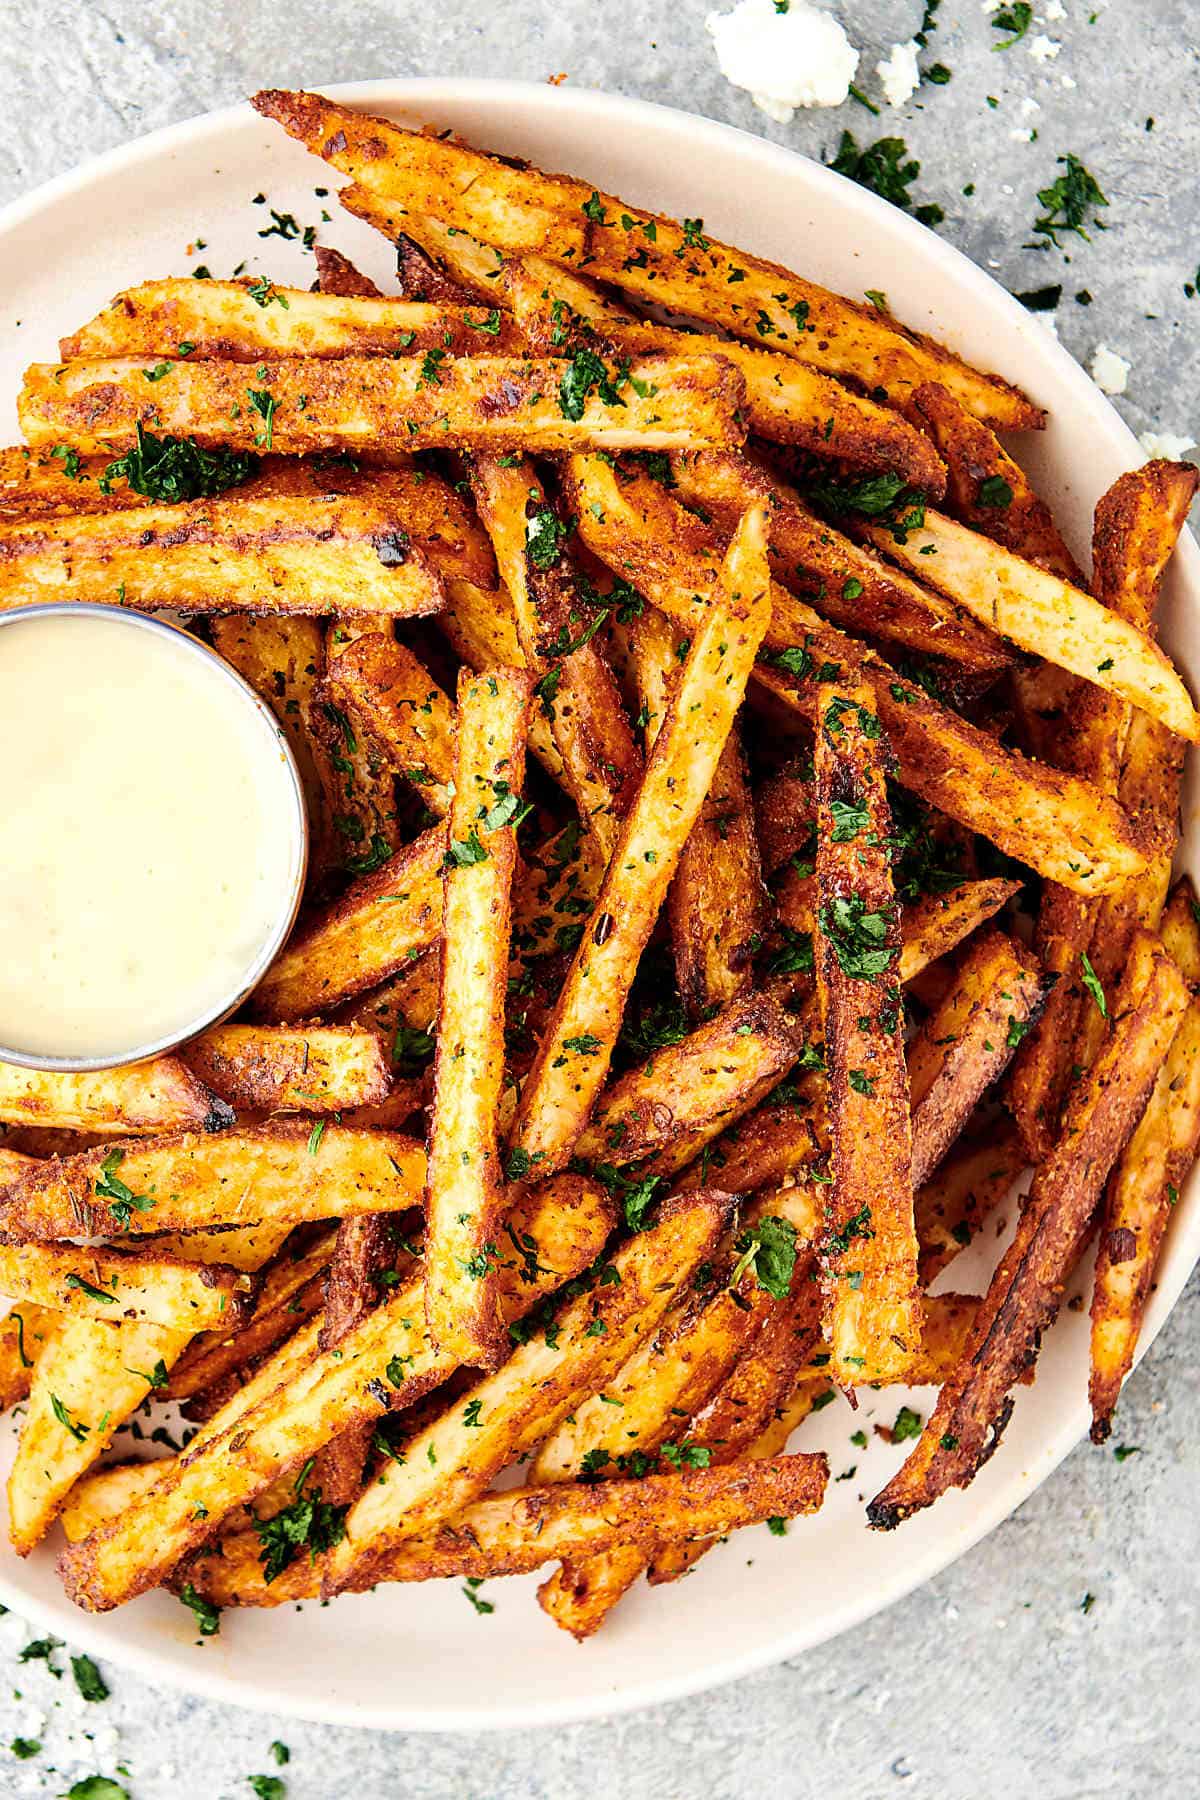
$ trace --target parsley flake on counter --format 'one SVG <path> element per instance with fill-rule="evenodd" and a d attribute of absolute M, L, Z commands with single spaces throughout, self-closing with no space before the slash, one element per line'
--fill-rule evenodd
<path fill-rule="evenodd" d="M 909 189 L 920 173 L 921 163 L 910 155 L 906 142 L 899 137 L 889 136 L 861 149 L 851 132 L 844 130 L 831 167 L 903 210 L 910 211 L 919 222 L 931 226 L 941 223 L 945 216 L 942 208 L 932 202 L 914 207 Z"/>
<path fill-rule="evenodd" d="M 1034 221 L 1034 234 L 1061 248 L 1058 233 L 1066 230 L 1090 242 L 1087 226 L 1089 222 L 1097 229 L 1105 229 L 1104 222 L 1093 216 L 1090 222 L 1088 215 L 1108 206 L 1109 202 L 1094 177 L 1072 152 L 1057 159 L 1066 171 L 1050 185 L 1038 191 L 1037 197 L 1046 211 Z"/>

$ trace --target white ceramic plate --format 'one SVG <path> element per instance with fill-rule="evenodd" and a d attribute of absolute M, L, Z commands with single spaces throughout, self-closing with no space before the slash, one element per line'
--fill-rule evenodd
<path fill-rule="evenodd" d="M 1085 1433 L 1087 1315 L 1066 1311 L 1046 1343 L 1035 1388 L 1022 1390 L 1002 1447 L 973 1484 L 887 1536 L 866 1529 L 862 1507 L 902 1459 L 869 1430 L 873 1418 L 890 1423 L 905 1396 L 898 1389 L 867 1397 L 855 1420 L 839 1400 L 803 1427 L 804 1445 L 829 1449 L 834 1476 L 857 1464 L 854 1477 L 832 1483 L 823 1512 L 778 1539 L 759 1526 L 710 1553 L 684 1583 L 631 1593 L 595 1640 L 577 1648 L 536 1607 L 533 1578 L 491 1584 L 494 1614 L 479 1618 L 455 1582 L 389 1589 L 336 1604 L 227 1616 L 220 1636 L 197 1647 L 190 1613 L 160 1593 L 99 1619 L 78 1611 L 61 1595 L 49 1548 L 22 1562 L 2 1552 L 0 1598 L 29 1619 L 145 1676 L 244 1705 L 341 1723 L 405 1729 L 472 1729 L 554 1723 L 663 1701 L 742 1675 L 829 1639 L 884 1607 L 943 1568 L 1019 1506 Z M 344 100 L 407 122 L 453 127 L 476 144 L 580 175 L 639 204 L 702 218 L 713 232 L 851 295 L 882 287 L 896 315 L 1025 387 L 1051 410 L 1050 430 L 1017 446 L 1078 554 L 1086 555 L 1093 501 L 1118 474 L 1141 460 L 1134 438 L 1077 364 L 1014 299 L 930 231 L 825 168 L 731 128 L 627 99 L 520 83 L 430 79 L 332 89 Z M 259 235 L 271 222 L 257 192 L 352 256 L 386 287 L 391 261 L 384 241 L 313 193 L 337 181 L 279 131 L 240 107 L 153 135 L 46 187 L 0 216 L 0 407 L 7 443 L 16 437 L 13 405 L 25 363 L 54 357 L 57 337 L 89 317 L 121 286 L 205 264 L 220 277 L 244 260 L 251 271 L 308 286 L 313 264 L 297 244 Z M 1197 689 L 1200 560 L 1190 539 L 1176 556 L 1164 612 L 1164 638 Z M 1174 1219 L 1142 1345 L 1159 1330 L 1200 1252 L 1200 1204 L 1193 1179 Z M 987 1275 L 977 1255 L 954 1263 L 953 1286 L 966 1290 Z M 1195 866 L 1197 812 L 1189 790 L 1184 859 Z M 873 1440 L 865 1453 L 848 1442 L 859 1425 Z"/>

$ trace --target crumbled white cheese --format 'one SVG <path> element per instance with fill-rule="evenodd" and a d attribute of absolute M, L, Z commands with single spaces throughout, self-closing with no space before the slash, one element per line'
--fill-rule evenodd
<path fill-rule="evenodd" d="M 920 86 L 920 75 L 918 67 L 918 44 L 914 39 L 906 43 L 894 44 L 888 57 L 876 64 L 876 72 L 880 79 L 885 99 L 892 108 L 903 106 Z"/>
<path fill-rule="evenodd" d="M 1021 99 L 1019 110 L 1021 116 L 1028 119 L 1041 110 L 1040 103 L 1031 96 L 1026 96 Z"/>
<path fill-rule="evenodd" d="M 1101 391 L 1109 395 L 1121 395 L 1126 391 L 1128 376 L 1132 366 L 1130 362 L 1101 343 L 1093 354 L 1090 369 L 1091 376 Z"/>
<path fill-rule="evenodd" d="M 1064 90 L 1075 90 L 1079 84 L 1068 74 L 1063 74 L 1061 78 L 1061 85 Z"/>
<path fill-rule="evenodd" d="M 1167 432 L 1148 431 L 1139 435 L 1139 444 L 1149 459 L 1161 459 L 1176 461 L 1183 459 L 1187 451 L 1196 447 L 1194 437 Z"/>
<path fill-rule="evenodd" d="M 1060 22 L 1068 16 L 1063 0 L 1046 0 L 1044 11 L 1044 18 L 1046 22 Z"/>
<path fill-rule="evenodd" d="M 779 124 L 789 123 L 797 107 L 834 107 L 845 102 L 860 59 L 837 18 L 808 4 L 808 0 L 792 0 L 786 10 L 778 11 L 774 0 L 739 0 L 731 14 L 710 14 L 705 24 L 714 41 L 718 63 L 723 75 L 735 86 L 748 90 L 757 106 Z"/>
<path fill-rule="evenodd" d="M 1032 142 L 1034 138 L 1034 130 L 1029 127 L 1015 127 L 1010 130 L 1009 135 L 1010 140 L 1017 142 Z"/>
<path fill-rule="evenodd" d="M 1035 36 L 1030 42 L 1028 46 L 1029 53 L 1034 60 L 1043 64 L 1056 58 L 1061 50 L 1061 43 L 1052 39 L 1044 33 Z"/>

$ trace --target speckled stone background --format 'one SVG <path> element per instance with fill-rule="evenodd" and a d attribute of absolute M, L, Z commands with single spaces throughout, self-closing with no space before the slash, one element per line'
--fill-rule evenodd
<path fill-rule="evenodd" d="M 289 1800 L 460 1800 L 794 1797 L 798 1800 L 1025 1800 L 1186 1800 L 1200 1792 L 1200 1640 L 1197 1615 L 1200 1289 L 1195 1279 L 1123 1398 L 1117 1439 L 1137 1455 L 1081 1448 L 1022 1510 L 941 1578 L 873 1622 L 820 1651 L 732 1687 L 606 1724 L 484 1737 L 367 1734 L 273 1720 L 157 1690 L 108 1666 L 109 1701 L 88 1707 L 41 1662 L 17 1663 L 29 1633 L 16 1618 L 0 1619 L 0 1793 L 60 1795 L 86 1773 L 113 1775 L 135 1800 L 249 1800 L 253 1773 L 283 1777 Z M 922 161 L 918 195 L 945 207 L 944 233 L 1016 291 L 1062 280 L 1059 335 L 1085 363 L 1102 341 L 1133 363 L 1122 409 L 1136 431 L 1200 432 L 1200 300 L 1184 296 L 1200 262 L 1200 121 L 1196 109 L 1200 32 L 1189 0 L 1043 0 L 1026 41 L 1001 55 L 981 0 L 944 0 L 925 61 L 946 64 L 953 76 L 876 121 L 854 103 L 776 127 L 719 76 L 704 25 L 709 0 L 517 0 L 485 7 L 460 0 L 0 0 L 0 203 L 126 138 L 236 99 L 257 87 L 436 73 L 567 79 L 702 112 L 818 156 L 831 154 L 844 127 L 862 140 L 897 131 Z M 1083 158 L 1109 196 L 1108 232 L 1060 257 L 1026 249 L 1037 197 L 1068 149 Z M 920 25 L 921 0 L 842 0 L 837 10 L 863 51 L 859 83 L 878 100 L 877 59 Z M 42 1753 L 21 1762 L 7 1748 L 16 1736 L 40 1740 Z M 269 1753 L 276 1738 L 291 1750 L 284 1768 Z"/>

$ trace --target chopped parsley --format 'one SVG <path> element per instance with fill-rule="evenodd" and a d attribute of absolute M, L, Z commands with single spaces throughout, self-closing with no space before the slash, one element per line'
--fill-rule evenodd
<path fill-rule="evenodd" d="M 886 939 L 895 920 L 891 910 L 868 911 L 861 897 L 834 895 L 820 911 L 820 926 L 830 941 L 841 969 L 849 978 L 873 981 L 889 970 L 899 955 L 899 945 L 888 946 Z"/>
<path fill-rule="evenodd" d="M 1108 1007 L 1103 989 L 1086 952 L 1082 952 L 1080 956 L 1083 984 L 1103 1018 L 1108 1018 Z"/>
<path fill-rule="evenodd" d="M 991 16 L 992 29 L 1012 34 L 1003 40 L 992 45 L 993 52 L 1008 50 L 1025 36 L 1033 19 L 1033 6 L 1026 0 L 1016 0 L 1015 4 L 1002 6 Z"/>
<path fill-rule="evenodd" d="M 758 1285 L 776 1299 L 787 1300 L 797 1258 L 796 1231 L 790 1221 L 776 1216 L 766 1216 L 759 1220 L 738 1238 L 735 1244 L 738 1259 L 730 1278 L 730 1288 L 735 1287 L 743 1274 L 752 1269 Z"/>
<path fill-rule="evenodd" d="M 994 474 L 983 479 L 979 484 L 976 497 L 978 505 L 989 508 L 1006 509 L 1010 507 L 1014 497 L 1011 485 L 1000 475 Z"/>
<path fill-rule="evenodd" d="M 71 1665 L 77 1689 L 81 1696 L 86 1702 L 99 1703 L 109 1698 L 110 1692 L 94 1662 L 85 1654 L 71 1656 Z"/>
<path fill-rule="evenodd" d="M 260 1541 L 260 1560 L 265 1581 L 269 1584 L 293 1563 L 302 1550 L 307 1549 L 311 1559 L 335 1546 L 345 1537 L 345 1519 L 349 1508 L 323 1501 L 320 1487 L 305 1494 L 304 1488 L 312 1463 L 304 1464 L 294 1488 L 295 1499 L 286 1507 L 269 1519 L 254 1521 L 254 1529 Z"/>
<path fill-rule="evenodd" d="M 202 1597 L 190 1581 L 180 1590 L 179 1597 L 181 1603 L 193 1613 L 201 1637 L 217 1635 L 220 1629 L 220 1609 Z"/>
<path fill-rule="evenodd" d="M 100 479 L 100 490 L 107 494 L 115 480 L 122 477 L 135 492 L 167 505 L 203 497 L 210 497 L 249 480 L 258 470 L 258 461 L 251 453 L 204 449 L 191 438 L 155 437 L 137 424 L 137 446 L 108 465 Z"/>

